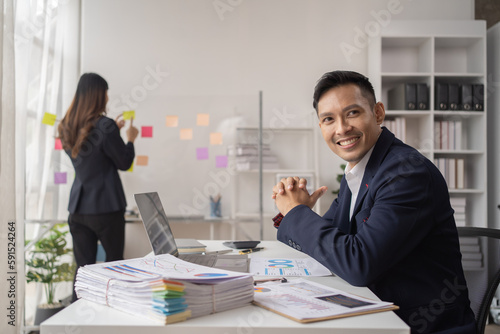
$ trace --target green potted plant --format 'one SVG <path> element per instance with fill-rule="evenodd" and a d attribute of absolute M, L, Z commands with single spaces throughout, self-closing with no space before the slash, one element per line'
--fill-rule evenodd
<path fill-rule="evenodd" d="M 342 173 L 341 174 L 337 174 L 337 178 L 336 179 L 339 184 L 339 186 L 344 175 L 343 171 L 345 170 L 346 166 L 346 164 L 342 164 L 341 163 L 340 168 L 342 171 Z M 338 195 L 340 188 L 338 189 L 332 191 L 332 192 L 334 195 Z"/>
<path fill-rule="evenodd" d="M 72 250 L 67 244 L 66 237 L 69 231 L 63 229 L 66 224 L 56 224 L 39 240 L 35 243 L 33 249 L 29 251 L 29 256 L 26 260 L 27 269 L 26 276 L 27 283 L 36 282 L 43 284 L 46 298 L 46 304 L 41 304 L 37 306 L 37 310 L 35 316 L 35 325 L 39 325 L 44 320 L 56 313 L 64 307 L 62 303 L 55 299 L 55 293 L 58 282 L 73 281 L 75 265 L 71 255 Z"/>

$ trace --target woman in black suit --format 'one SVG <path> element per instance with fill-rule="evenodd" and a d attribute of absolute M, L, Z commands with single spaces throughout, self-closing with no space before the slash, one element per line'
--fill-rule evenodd
<path fill-rule="evenodd" d="M 125 229 L 125 221 L 124 214 L 126 206 L 125 193 L 117 170 L 129 170 L 135 156 L 133 143 L 138 134 L 138 129 L 131 123 L 126 132 L 128 143 L 124 142 L 120 135 L 120 130 L 125 124 L 124 120 L 120 120 L 121 114 L 116 120 L 106 117 L 106 105 L 108 101 L 108 84 L 102 77 L 94 73 L 85 73 L 81 77 L 73 100 L 65 116 L 58 126 L 59 137 L 66 152 L 70 157 L 75 170 L 75 177 L 70 193 L 68 222 L 73 240 L 74 256 L 78 267 L 96 262 L 97 245 L 100 240 L 106 254 L 106 261 L 123 260 Z M 73 302 L 77 296 L 73 291 Z"/>

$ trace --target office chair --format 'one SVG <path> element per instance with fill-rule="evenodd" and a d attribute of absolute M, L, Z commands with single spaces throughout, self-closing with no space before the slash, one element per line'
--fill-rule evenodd
<path fill-rule="evenodd" d="M 483 255 L 483 264 L 482 268 L 469 269 L 464 263 L 464 269 L 468 285 L 472 310 L 475 313 L 477 333 L 484 334 L 486 324 L 489 322 L 489 316 L 491 304 L 500 282 L 500 230 L 490 228 L 470 227 L 457 227 L 458 231 L 459 237 L 477 237 L 480 242 L 480 248 Z"/>

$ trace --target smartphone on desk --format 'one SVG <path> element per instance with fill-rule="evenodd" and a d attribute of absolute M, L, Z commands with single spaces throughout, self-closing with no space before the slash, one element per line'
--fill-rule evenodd
<path fill-rule="evenodd" d="M 222 243 L 224 246 L 236 249 L 250 249 L 255 247 L 261 242 L 259 241 L 226 241 Z"/>

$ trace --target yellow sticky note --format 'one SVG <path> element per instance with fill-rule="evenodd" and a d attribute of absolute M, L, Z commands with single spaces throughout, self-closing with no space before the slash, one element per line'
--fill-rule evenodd
<path fill-rule="evenodd" d="M 148 164 L 148 156 L 137 156 L 136 159 L 136 165 L 139 166 L 147 166 Z"/>
<path fill-rule="evenodd" d="M 126 120 L 135 119 L 135 111 L 131 110 L 133 111 L 124 111 L 123 114 L 123 119 Z"/>
<path fill-rule="evenodd" d="M 223 142 L 222 137 L 222 133 L 210 133 L 210 144 L 213 145 L 222 145 Z"/>
<path fill-rule="evenodd" d="M 133 161 L 130 167 L 127 171 L 128 172 L 133 172 L 134 164 L 134 163 Z"/>
<path fill-rule="evenodd" d="M 197 126 L 209 126 L 209 114 L 203 114 L 199 113 L 201 114 L 197 114 Z"/>
<path fill-rule="evenodd" d="M 183 128 L 185 129 L 180 129 L 180 139 L 183 140 L 191 140 L 193 136 L 193 132 L 191 128 Z"/>
<path fill-rule="evenodd" d="M 169 127 L 177 127 L 178 125 L 178 116 L 166 116 L 166 126 Z"/>
<path fill-rule="evenodd" d="M 56 121 L 56 116 L 57 115 L 46 112 L 45 113 L 43 117 L 42 122 L 42 123 L 47 125 L 54 126 L 54 125 Z"/>

